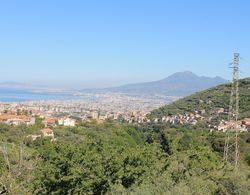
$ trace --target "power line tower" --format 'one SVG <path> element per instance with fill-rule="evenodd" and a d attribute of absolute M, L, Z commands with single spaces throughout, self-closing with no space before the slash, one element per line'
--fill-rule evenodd
<path fill-rule="evenodd" d="M 228 122 L 229 128 L 226 133 L 225 145 L 224 148 L 224 162 L 230 162 L 230 163 L 234 164 L 235 168 L 239 167 L 238 166 L 239 160 L 239 136 L 238 138 L 239 130 L 238 120 L 239 114 L 239 65 L 239 61 L 240 57 L 239 53 L 234 53 L 233 64 L 232 62 L 230 68 L 234 69 L 233 70 L 231 88 L 230 102 L 228 116 Z"/>

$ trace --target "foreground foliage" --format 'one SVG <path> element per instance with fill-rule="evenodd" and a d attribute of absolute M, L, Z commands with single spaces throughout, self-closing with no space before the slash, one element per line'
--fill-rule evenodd
<path fill-rule="evenodd" d="M 239 169 L 236 173 L 231 165 L 223 165 L 222 158 L 224 134 L 218 133 L 211 133 L 189 126 L 183 127 L 179 126 L 173 127 L 157 124 L 135 126 L 108 121 L 102 124 L 85 123 L 73 128 L 58 127 L 53 130 L 58 141 L 52 142 L 48 139 L 39 139 L 33 142 L 27 139 L 27 135 L 39 131 L 40 126 L 28 127 L 19 127 L 0 125 L 1 139 L 0 168 L 0 191 L 6 191 L 6 194 L 250 194 L 250 168 L 249 163 L 250 133 L 241 134 L 241 164 Z"/>

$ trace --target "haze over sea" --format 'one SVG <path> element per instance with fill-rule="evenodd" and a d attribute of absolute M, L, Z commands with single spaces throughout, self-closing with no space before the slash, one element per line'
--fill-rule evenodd
<path fill-rule="evenodd" d="M 17 91 L 15 92 L 7 92 L 1 93 L 0 100 L 0 102 L 19 102 L 23 101 L 40 100 L 64 100 L 75 99 L 79 99 L 79 96 L 70 95 L 60 94 L 39 93 L 26 92 L 22 91 Z"/>

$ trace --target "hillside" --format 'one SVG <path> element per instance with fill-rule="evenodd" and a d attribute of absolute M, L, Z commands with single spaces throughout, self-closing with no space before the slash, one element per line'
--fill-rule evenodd
<path fill-rule="evenodd" d="M 196 93 L 187 97 L 181 99 L 175 102 L 155 110 L 151 112 L 150 117 L 155 118 L 160 118 L 163 116 L 177 114 L 182 114 L 186 112 L 193 112 L 197 110 L 205 110 L 205 116 L 214 116 L 217 110 L 221 108 L 228 109 L 229 105 L 231 86 L 231 84 L 225 84 L 200 92 Z M 250 78 L 247 78 L 240 80 L 239 85 L 240 91 L 239 89 L 240 95 L 240 118 L 250 117 Z"/>
<path fill-rule="evenodd" d="M 246 133 L 240 135 L 241 160 L 240 167 L 236 176 L 231 165 L 222 166 L 222 160 L 224 137 L 224 133 L 210 133 L 206 131 L 191 130 L 192 126 L 181 129 L 180 127 L 172 128 L 157 124 L 148 124 L 137 126 L 125 124 L 119 124 L 114 121 L 106 121 L 102 124 L 90 123 L 83 123 L 76 127 L 57 127 L 53 129 L 56 141 L 51 142 L 49 138 L 40 138 L 33 140 L 27 136 L 31 134 L 39 134 L 42 125 L 37 119 L 37 124 L 29 127 L 21 126 L 8 126 L 0 123 L 0 194 L 121 194 L 204 194 L 249 194 L 250 189 L 249 174 L 250 156 L 249 152 L 250 134 Z"/>
<path fill-rule="evenodd" d="M 210 88 L 211 87 L 219 85 L 219 84 L 226 83 L 226 80 L 223 79 L 219 77 L 215 77 L 213 78 L 202 76 L 198 76 L 193 73 L 189 71 L 184 71 L 186 72 L 179 72 L 172 75 L 164 79 L 156 81 L 150 82 L 138 83 L 125 85 L 118 87 L 102 89 L 91 90 L 89 90 L 93 92 L 98 91 L 115 92 L 131 94 L 145 94 L 149 95 L 160 94 L 170 96 L 184 96 L 189 95 L 195 92 Z M 82 90 L 85 91 L 87 90 Z"/>

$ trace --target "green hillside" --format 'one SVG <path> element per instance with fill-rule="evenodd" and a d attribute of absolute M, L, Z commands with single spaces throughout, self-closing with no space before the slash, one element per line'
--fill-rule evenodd
<path fill-rule="evenodd" d="M 230 98 L 231 84 L 222 85 L 200 92 L 196 93 L 192 95 L 179 100 L 173 103 L 152 111 L 150 115 L 151 118 L 160 118 L 167 115 L 182 114 L 188 112 L 193 112 L 197 110 L 205 110 L 205 116 L 212 116 L 216 117 L 216 111 L 221 108 L 228 109 L 229 105 Z M 240 91 L 240 118 L 250 117 L 250 78 L 246 78 L 239 81 L 239 85 Z"/>
<path fill-rule="evenodd" d="M 40 133 L 38 126 L 29 127 L 21 126 L 9 126 L 0 124 L 0 193 L 5 194 L 122 194 L 128 195 L 139 194 L 188 194 L 206 194 L 249 194 L 250 190 L 250 155 L 249 151 L 250 145 L 250 133 L 241 134 L 240 151 L 241 164 L 236 175 L 231 164 L 224 165 L 222 159 L 224 139 L 224 133 L 211 133 L 195 129 L 191 126 L 170 128 L 161 124 L 146 124 L 138 126 L 123 124 L 119 124 L 114 121 L 107 121 L 102 124 L 90 123 L 84 123 L 76 127 L 57 127 L 53 129 L 57 141 L 53 142 L 45 138 L 34 141 L 29 140 L 26 135 Z"/>

